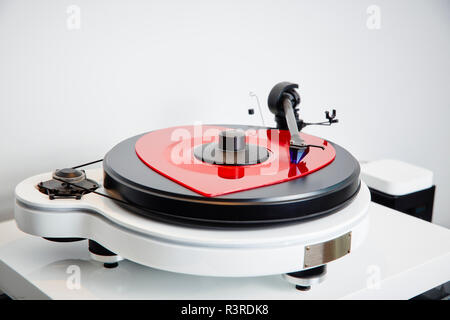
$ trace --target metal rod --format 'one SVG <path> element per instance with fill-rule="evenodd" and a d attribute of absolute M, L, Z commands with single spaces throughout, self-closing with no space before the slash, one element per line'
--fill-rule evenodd
<path fill-rule="evenodd" d="M 287 124 L 290 132 L 291 137 L 290 140 L 290 147 L 296 148 L 299 149 L 303 149 L 306 147 L 304 142 L 302 138 L 300 137 L 295 117 L 294 112 L 291 101 L 288 99 L 284 99 L 283 103 L 283 107 Z"/>

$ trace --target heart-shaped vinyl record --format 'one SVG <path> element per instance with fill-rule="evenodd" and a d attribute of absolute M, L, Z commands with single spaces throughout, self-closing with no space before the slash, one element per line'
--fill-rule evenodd
<path fill-rule="evenodd" d="M 185 126 L 164 129 L 151 132 L 144 135 L 137 140 L 135 147 L 136 153 L 143 163 L 153 170 L 189 189 L 207 197 L 212 197 L 261 187 L 284 182 L 302 177 L 320 169 L 333 161 L 335 157 L 335 149 L 327 141 L 317 137 L 301 133 L 301 137 L 307 144 L 323 146 L 324 149 L 312 148 L 299 164 L 290 163 L 290 155 L 289 144 L 290 136 L 288 131 L 275 129 L 250 129 L 243 131 L 246 145 L 241 152 L 244 165 L 227 165 L 225 160 L 227 153 L 234 163 L 234 158 L 240 156 L 239 151 L 233 152 L 223 152 L 216 163 L 202 160 L 208 154 L 216 158 L 219 151 L 213 147 L 219 144 L 218 140 L 220 133 L 230 129 L 224 126 Z M 261 156 L 264 161 L 254 161 L 245 166 L 245 158 L 252 160 L 252 148 L 255 160 L 258 154 L 267 153 Z"/>

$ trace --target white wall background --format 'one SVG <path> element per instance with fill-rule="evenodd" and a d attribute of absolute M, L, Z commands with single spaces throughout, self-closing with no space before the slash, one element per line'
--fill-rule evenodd
<path fill-rule="evenodd" d="M 315 1 L 201 1 L 197 0 L 179 1 L 0 0 L 0 217 L 12 217 L 14 185 L 28 176 L 101 158 L 115 144 L 126 137 L 157 128 L 201 121 L 205 123 L 260 123 L 259 116 L 249 117 L 246 112 L 248 107 L 255 107 L 255 100 L 248 95 L 251 90 L 257 93 L 263 103 L 265 121 L 274 124 L 265 102 L 268 92 L 275 83 L 285 80 L 299 82 L 303 99 L 301 112 L 307 120 L 322 120 L 324 107 L 336 107 L 341 122 L 333 127 L 308 128 L 308 132 L 326 137 L 348 148 L 358 159 L 369 160 L 392 157 L 432 169 L 436 178 L 435 222 L 450 227 L 450 170 L 449 151 L 450 129 L 450 1 L 427 0 Z M 374 4 L 381 8 L 381 30 L 372 30 L 367 27 L 367 8 Z M 73 30 L 67 27 L 69 5 L 80 7 L 80 29 Z"/>

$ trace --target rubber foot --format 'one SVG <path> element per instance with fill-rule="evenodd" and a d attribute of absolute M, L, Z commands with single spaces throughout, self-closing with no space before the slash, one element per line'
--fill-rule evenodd
<path fill-rule="evenodd" d="M 311 286 L 306 286 L 296 285 L 296 289 L 300 291 L 309 291 L 311 288 Z"/>
<path fill-rule="evenodd" d="M 118 263 L 116 262 L 112 263 L 104 263 L 104 267 L 109 269 L 116 268 L 118 265 Z"/>

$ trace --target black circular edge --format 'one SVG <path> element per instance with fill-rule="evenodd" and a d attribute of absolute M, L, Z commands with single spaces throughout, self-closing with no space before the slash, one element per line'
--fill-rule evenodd
<path fill-rule="evenodd" d="M 243 226 L 260 225 L 270 223 L 292 222 L 320 216 L 336 212 L 350 203 L 358 192 L 360 187 L 359 175 L 337 191 L 330 192 L 320 197 L 313 197 L 299 201 L 282 201 L 269 204 L 261 202 L 248 202 L 244 204 L 221 202 L 217 203 L 209 202 L 190 201 L 186 199 L 167 197 L 147 192 L 137 187 L 133 187 L 119 179 L 115 178 L 108 172 L 104 170 L 104 187 L 110 192 L 131 204 L 128 209 L 142 215 L 166 221 L 191 224 L 201 224 L 223 226 Z M 210 218 L 213 212 L 214 219 Z M 137 209 L 134 205 L 142 207 Z M 276 205 L 276 210 L 272 209 Z"/>

